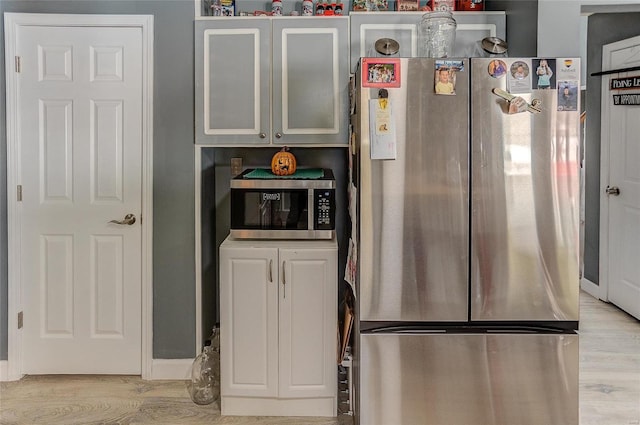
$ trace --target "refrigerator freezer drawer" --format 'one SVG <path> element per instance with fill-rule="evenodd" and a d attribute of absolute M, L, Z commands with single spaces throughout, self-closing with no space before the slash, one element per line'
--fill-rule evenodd
<path fill-rule="evenodd" d="M 552 424 L 575 425 L 579 424 L 578 403 L 578 335 L 574 334 L 378 334 L 362 334 L 361 345 L 359 423 L 369 425 L 412 425 L 419 424 L 442 425 L 502 425 L 506 424 L 547 425 Z"/>

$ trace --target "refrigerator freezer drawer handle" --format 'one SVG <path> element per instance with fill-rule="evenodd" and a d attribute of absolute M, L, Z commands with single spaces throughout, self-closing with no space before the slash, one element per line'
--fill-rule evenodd
<path fill-rule="evenodd" d="M 426 329 L 417 327 L 405 326 L 388 326 L 369 330 L 363 333 L 383 333 L 406 334 L 434 334 L 445 333 L 448 331 L 445 329 Z"/>

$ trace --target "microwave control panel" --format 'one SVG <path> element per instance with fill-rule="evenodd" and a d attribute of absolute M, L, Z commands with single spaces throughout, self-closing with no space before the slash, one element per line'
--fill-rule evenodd
<path fill-rule="evenodd" d="M 335 190 L 330 190 L 316 189 L 314 192 L 314 203 L 315 201 L 314 216 L 315 230 L 335 230 Z"/>

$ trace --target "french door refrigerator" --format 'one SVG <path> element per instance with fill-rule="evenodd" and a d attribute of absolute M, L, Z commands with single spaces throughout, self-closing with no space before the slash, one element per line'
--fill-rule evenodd
<path fill-rule="evenodd" d="M 554 76 L 548 89 L 536 79 L 540 58 L 500 58 L 501 64 L 489 58 L 446 60 L 423 58 L 363 59 L 354 81 L 352 181 L 357 192 L 357 208 L 353 235 L 357 248 L 356 310 L 354 356 L 356 422 L 365 425 L 538 425 L 578 425 L 578 417 L 579 203 L 579 112 L 577 108 L 579 64 L 577 59 L 548 59 Z M 449 81 L 454 80 L 453 95 L 435 93 L 440 70 L 449 70 Z M 378 72 L 386 67 L 385 78 Z"/>

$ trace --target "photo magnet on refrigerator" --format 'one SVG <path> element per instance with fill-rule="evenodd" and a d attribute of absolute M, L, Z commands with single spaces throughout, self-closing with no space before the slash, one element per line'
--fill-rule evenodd
<path fill-rule="evenodd" d="M 508 71 L 508 85 L 510 93 L 529 93 L 531 90 L 531 78 L 530 65 L 527 61 L 519 60 L 512 63 Z"/>
<path fill-rule="evenodd" d="M 370 99 L 370 113 L 371 159 L 396 159 L 396 140 L 395 129 L 393 123 L 393 118 L 391 102 L 388 98 Z"/>

